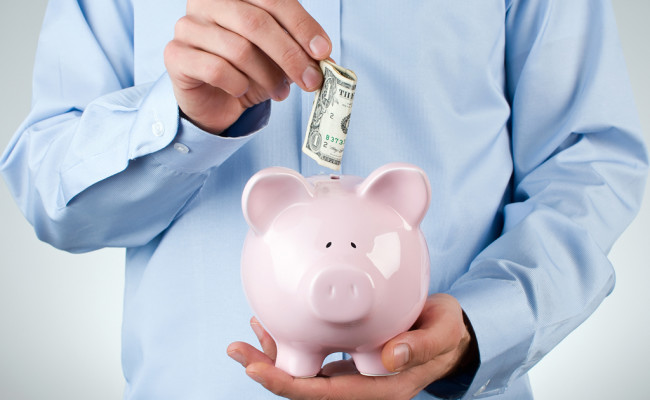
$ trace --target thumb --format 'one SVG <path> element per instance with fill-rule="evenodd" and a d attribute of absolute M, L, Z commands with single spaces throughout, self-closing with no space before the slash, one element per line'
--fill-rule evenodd
<path fill-rule="evenodd" d="M 390 371 L 399 372 L 428 362 L 452 350 L 455 346 L 446 340 L 439 340 L 434 333 L 428 329 L 421 329 L 404 333 L 389 341 L 384 347 L 382 351 L 382 361 L 385 367 Z"/>
<path fill-rule="evenodd" d="M 453 353 L 459 346 L 465 337 L 469 337 L 463 318 L 462 308 L 452 296 L 437 294 L 429 297 L 413 329 L 399 335 L 387 342 L 382 351 L 382 361 L 388 370 L 398 372 L 419 365 L 424 364 L 448 353 Z M 454 363 L 452 355 L 450 362 Z"/>

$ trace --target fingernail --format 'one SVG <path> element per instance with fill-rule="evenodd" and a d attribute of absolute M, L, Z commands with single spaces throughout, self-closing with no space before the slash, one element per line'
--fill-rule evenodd
<path fill-rule="evenodd" d="M 251 322 L 251 327 L 259 340 L 261 341 L 264 335 L 264 331 L 261 325 L 257 322 Z"/>
<path fill-rule="evenodd" d="M 323 36 L 317 35 L 310 41 L 309 46 L 313 56 L 319 58 L 326 56 L 328 54 L 330 47 L 329 42 Z"/>
<path fill-rule="evenodd" d="M 322 78 L 320 70 L 311 65 L 310 64 L 304 72 L 302 76 L 303 82 L 309 90 L 315 90 L 320 86 Z"/>
<path fill-rule="evenodd" d="M 406 344 L 400 344 L 395 346 L 393 351 L 394 365 L 395 370 L 398 370 L 404 366 L 409 362 L 411 352 L 410 347 Z"/>
<path fill-rule="evenodd" d="M 273 94 L 273 99 L 277 101 L 281 101 L 285 99 L 289 96 L 290 92 L 290 86 L 287 80 L 284 80 L 275 90 Z"/>
<path fill-rule="evenodd" d="M 244 366 L 246 365 L 246 360 L 242 353 L 241 353 L 238 351 L 232 351 L 227 353 L 230 358 L 231 356 L 231 358 L 239 363 Z"/>

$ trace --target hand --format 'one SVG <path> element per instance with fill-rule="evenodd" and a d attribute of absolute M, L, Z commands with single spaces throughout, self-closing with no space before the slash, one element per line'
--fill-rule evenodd
<path fill-rule="evenodd" d="M 331 51 L 331 42 L 322 28 L 303 8 L 296 0 L 189 0 L 187 4 L 187 14 L 176 23 L 174 39 L 165 48 L 164 58 L 180 110 L 195 124 L 205 130 L 218 134 L 233 124 L 246 109 L 269 99 L 280 101 L 289 96 L 289 83 L 294 82 L 306 91 L 314 91 L 321 85 L 322 75 L 316 61 L 328 58 Z"/>
<path fill-rule="evenodd" d="M 381 377 L 369 377 L 358 374 L 351 360 L 339 361 L 327 364 L 316 378 L 294 378 L 274 366 L 276 351 L 275 342 L 254 317 L 251 321 L 251 325 L 257 336 L 264 352 L 259 351 L 249 344 L 238 342 L 231 344 L 227 350 L 229 355 L 244 366 L 248 375 L 267 389 L 277 395 L 293 399 L 410 399 L 431 383 L 453 372 L 467 356 L 472 338 L 464 322 L 462 309 L 454 297 L 444 294 L 436 294 L 429 297 L 420 316 L 411 330 L 395 337 L 386 344 L 382 351 L 382 361 L 388 370 L 401 372 L 396 375 Z"/>

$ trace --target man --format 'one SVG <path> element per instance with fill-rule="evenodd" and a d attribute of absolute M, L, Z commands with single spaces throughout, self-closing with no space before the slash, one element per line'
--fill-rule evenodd
<path fill-rule="evenodd" d="M 36 60 L 34 108 L 6 151 L 0 165 L 15 197 L 41 239 L 74 253 L 112 245 L 127 248 L 123 349 L 126 398 L 265 398 L 269 391 L 291 398 L 385 398 L 487 396 L 522 399 L 531 396 L 525 372 L 592 312 L 613 287 L 614 274 L 605 254 L 638 209 L 647 162 L 617 40 L 611 7 L 607 1 L 502 0 L 382 4 L 355 2 L 195 0 L 165 3 L 56 0 L 49 5 Z M 274 343 L 253 319 L 252 326 L 266 354 L 236 340 L 252 340 L 246 328 L 249 312 L 239 284 L 239 247 L 247 230 L 238 206 L 243 185 L 254 172 L 269 165 L 285 165 L 308 175 L 323 171 L 299 151 L 313 92 L 322 82 L 315 62 L 329 57 L 357 72 L 359 79 L 342 172 L 362 176 L 389 161 L 409 161 L 425 169 L 434 187 L 432 205 L 423 225 L 431 256 L 430 298 L 415 329 L 390 341 L 383 350 L 385 367 L 401 374 L 374 379 L 353 374 L 346 360 L 324 368 L 322 377 L 296 381 L 272 366 Z M 228 355 L 244 364 L 257 385 L 238 370 Z"/>

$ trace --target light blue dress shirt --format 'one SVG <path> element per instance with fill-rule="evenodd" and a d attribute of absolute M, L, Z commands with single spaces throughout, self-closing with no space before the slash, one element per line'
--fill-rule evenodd
<path fill-rule="evenodd" d="M 359 79 L 341 173 L 364 176 L 386 162 L 411 161 L 426 170 L 433 188 L 431 207 L 422 225 L 431 254 L 431 292 L 449 292 L 460 301 L 476 332 L 482 362 L 465 397 L 530 398 L 526 372 L 594 310 L 614 286 L 614 272 L 606 254 L 639 208 L 647 162 L 610 3 L 605 0 L 444 0 L 385 2 L 304 0 L 303 5 L 322 25 L 333 41 L 333 59 L 356 72 Z M 239 206 L 243 185 L 257 170 L 274 165 L 288 166 L 306 175 L 328 173 L 300 151 L 313 96 L 293 86 L 291 96 L 281 104 L 267 102 L 250 109 L 223 138 L 207 134 L 181 118 L 163 62 L 163 50 L 186 6 L 183 0 L 52 0 L 48 7 L 35 63 L 33 109 L 3 154 L 0 167 L 14 197 L 42 240 L 74 253 L 108 246 L 127 247 L 123 328 L 123 363 L 126 399 L 253 399 L 274 397 L 246 376 L 242 367 L 227 357 L 226 346 L 237 339 L 256 343 L 248 324 L 251 313 L 241 289 L 239 267 L 240 251 L 247 228 Z"/>

